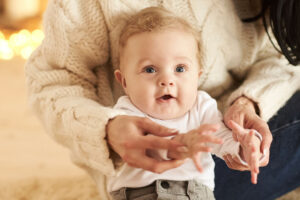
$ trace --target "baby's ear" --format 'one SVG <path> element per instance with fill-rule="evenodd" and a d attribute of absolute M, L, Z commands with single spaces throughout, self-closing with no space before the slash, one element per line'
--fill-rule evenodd
<path fill-rule="evenodd" d="M 116 70 L 115 70 L 114 74 L 116 79 L 119 83 L 119 85 L 120 83 L 125 90 L 126 87 L 126 83 L 125 79 L 122 75 L 121 71 L 118 69 Z"/>

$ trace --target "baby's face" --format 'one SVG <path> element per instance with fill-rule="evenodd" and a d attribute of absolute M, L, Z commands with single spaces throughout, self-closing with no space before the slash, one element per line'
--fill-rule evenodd
<path fill-rule="evenodd" d="M 134 105 L 147 114 L 155 118 L 167 120 L 183 116 L 194 104 L 196 100 L 198 80 L 200 74 L 197 53 L 198 52 L 197 43 L 192 34 L 187 33 L 183 31 L 170 29 L 163 31 L 147 33 L 147 32 L 134 35 L 130 37 L 122 51 L 120 59 L 121 71 L 115 72 L 116 78 L 121 82 L 124 89 Z"/>

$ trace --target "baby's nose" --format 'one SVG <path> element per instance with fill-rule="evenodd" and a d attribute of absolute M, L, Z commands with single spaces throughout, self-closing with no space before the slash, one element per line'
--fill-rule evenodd
<path fill-rule="evenodd" d="M 171 80 L 168 80 L 167 79 L 159 81 L 159 86 L 164 87 L 169 86 L 173 86 L 174 84 L 175 83 Z"/>

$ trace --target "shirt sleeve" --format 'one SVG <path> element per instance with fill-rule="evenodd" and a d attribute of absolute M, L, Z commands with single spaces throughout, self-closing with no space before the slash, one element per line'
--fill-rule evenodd
<path fill-rule="evenodd" d="M 109 149 L 105 138 L 106 134 L 105 128 L 107 121 L 121 113 L 108 107 L 104 107 L 101 103 L 97 94 L 97 85 L 98 81 L 95 72 L 96 66 L 103 66 L 107 63 L 109 54 L 108 33 L 100 5 L 98 0 L 75 1 L 61 0 L 50 0 L 44 16 L 44 26 L 45 38 L 41 45 L 31 56 L 26 65 L 26 78 L 30 105 L 42 122 L 48 134 L 58 142 L 71 150 L 73 160 L 79 164 L 99 171 L 108 175 L 115 173 L 114 165 L 110 157 Z M 108 96 L 111 95 L 108 87 Z"/>
<path fill-rule="evenodd" d="M 220 128 L 215 132 L 211 134 L 215 135 L 223 140 L 223 144 L 216 144 L 208 143 L 209 146 L 212 147 L 212 153 L 219 157 L 223 159 L 223 155 L 230 154 L 234 156 L 239 157 L 239 155 L 240 143 L 235 141 L 234 140 L 232 134 L 232 133 L 224 124 L 222 120 L 222 115 L 218 110 L 216 101 L 212 98 L 206 93 L 201 91 L 198 100 L 198 106 L 200 123 L 201 125 L 206 124 L 218 124 Z"/>

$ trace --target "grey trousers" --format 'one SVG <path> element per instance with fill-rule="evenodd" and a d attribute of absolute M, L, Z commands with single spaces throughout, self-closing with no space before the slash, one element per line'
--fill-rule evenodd
<path fill-rule="evenodd" d="M 155 182 L 147 186 L 138 188 L 121 188 L 120 190 L 111 192 L 110 194 L 113 200 L 215 200 L 213 193 L 208 187 L 199 183 L 194 180 L 186 181 L 180 181 L 160 180 L 156 180 Z"/>

